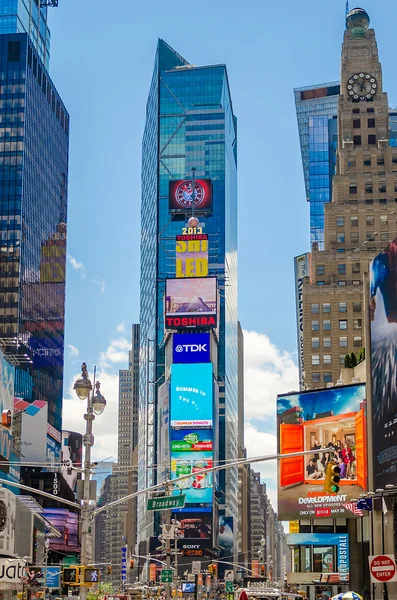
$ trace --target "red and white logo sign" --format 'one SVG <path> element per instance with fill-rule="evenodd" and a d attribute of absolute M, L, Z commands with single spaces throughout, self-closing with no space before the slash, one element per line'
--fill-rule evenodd
<path fill-rule="evenodd" d="M 371 581 L 375 583 L 378 582 L 386 582 L 397 581 L 397 575 L 396 564 L 395 560 L 394 555 L 378 555 L 376 556 L 369 556 L 369 564 L 371 577 Z"/>

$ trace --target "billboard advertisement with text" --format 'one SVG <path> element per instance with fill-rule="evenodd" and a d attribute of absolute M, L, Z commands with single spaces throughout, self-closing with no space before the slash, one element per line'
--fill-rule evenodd
<path fill-rule="evenodd" d="M 348 534 L 332 534 L 310 533 L 305 533 L 301 534 L 287 534 L 287 545 L 292 546 L 313 546 L 313 563 L 310 565 L 310 554 L 308 553 L 301 555 L 306 557 L 307 564 L 305 565 L 303 570 L 308 572 L 329 573 L 338 573 L 340 581 L 349 581 L 349 543 Z M 336 546 L 336 557 L 333 549 Z"/>
<path fill-rule="evenodd" d="M 169 208 L 170 212 L 174 212 L 191 213 L 193 200 L 193 186 L 191 180 L 186 179 L 184 180 L 171 180 L 169 183 Z M 210 179 L 195 179 L 194 200 L 194 207 L 196 212 L 210 211 L 212 207 L 212 184 Z"/>
<path fill-rule="evenodd" d="M 183 363 L 187 364 L 198 363 L 205 363 L 210 362 L 210 333 L 195 333 L 177 334 L 176 332 L 173 336 L 173 363 Z"/>
<path fill-rule="evenodd" d="M 278 512 L 280 520 L 295 520 L 325 517 L 358 517 L 353 499 L 366 490 L 367 482 L 366 441 L 366 391 L 365 384 L 352 385 L 277 396 L 278 451 L 283 454 L 312 450 L 314 454 L 285 459 L 279 462 L 279 471 Z M 339 493 L 333 494 L 324 491 L 324 484 L 326 467 L 329 463 L 338 464 L 342 470 Z M 319 452 L 319 448 L 329 448 L 328 451 Z"/>
<path fill-rule="evenodd" d="M 372 380 L 372 428 L 374 433 L 372 437 L 374 474 L 374 488 L 385 488 L 387 483 L 394 482 L 397 469 L 397 396 L 396 375 L 397 353 L 397 238 L 377 255 L 370 265 L 370 295 L 369 308 L 371 323 L 370 327 L 371 337 L 370 355 Z"/>
<path fill-rule="evenodd" d="M 299 367 L 299 375 L 300 389 L 303 389 L 305 374 L 304 364 L 303 331 L 303 283 L 305 277 L 310 277 L 310 267 L 311 257 L 310 253 L 306 253 L 294 258 L 295 293 L 296 312 L 297 332 Z"/>
<path fill-rule="evenodd" d="M 171 432 L 171 452 L 177 453 L 178 452 L 188 452 L 213 451 L 213 430 L 211 429 L 186 430 L 172 429 Z"/>
<path fill-rule="evenodd" d="M 212 363 L 205 364 L 187 365 L 181 364 L 173 364 L 171 368 L 171 427 L 188 428 L 205 428 L 212 427 L 213 423 L 213 382 Z"/>
<path fill-rule="evenodd" d="M 213 452 L 209 451 L 195 451 L 193 452 L 171 452 L 171 480 L 184 476 L 186 477 L 175 484 L 173 495 L 178 495 L 182 492 L 186 497 L 185 504 L 208 504 L 212 503 L 213 486 L 213 472 L 207 473 L 201 471 L 213 468 Z"/>
<path fill-rule="evenodd" d="M 206 277 L 208 274 L 208 234 L 182 234 L 176 236 L 176 278 L 201 277 Z"/>
<path fill-rule="evenodd" d="M 217 281 L 216 277 L 208 277 L 206 278 L 170 279 L 166 279 L 165 310 L 165 323 L 166 329 L 207 328 L 215 328 L 217 324 Z"/>

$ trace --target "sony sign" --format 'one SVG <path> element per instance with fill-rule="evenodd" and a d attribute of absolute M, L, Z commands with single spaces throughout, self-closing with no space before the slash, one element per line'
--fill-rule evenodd
<path fill-rule="evenodd" d="M 189 363 L 206 363 L 210 362 L 210 333 L 179 334 L 173 334 L 173 363 L 180 363 L 184 364 Z"/>

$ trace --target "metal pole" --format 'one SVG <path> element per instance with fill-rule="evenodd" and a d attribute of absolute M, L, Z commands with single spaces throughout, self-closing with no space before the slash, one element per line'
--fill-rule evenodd
<path fill-rule="evenodd" d="M 44 571 L 43 575 L 44 583 L 44 600 L 46 600 L 47 580 L 47 571 L 48 559 L 49 545 L 49 541 L 46 537 L 44 547 L 45 545 L 44 564 Z"/>
<path fill-rule="evenodd" d="M 85 450 L 85 456 L 83 474 L 84 472 L 83 495 L 83 502 L 81 512 L 81 552 L 80 565 L 86 566 L 89 559 L 87 555 L 87 543 L 90 530 L 92 512 L 89 505 L 90 499 L 91 456 L 91 449 L 94 443 L 94 437 L 92 433 L 92 423 L 95 418 L 92 406 L 92 396 L 90 391 L 87 398 L 87 411 L 83 418 L 86 420 L 86 431 L 83 437 L 83 443 Z M 86 600 L 87 596 L 87 587 L 83 585 L 80 588 L 80 600 Z M 95 387 L 95 377 L 96 373 L 94 369 L 94 383 L 93 390 Z"/>
<path fill-rule="evenodd" d="M 381 508 L 382 528 L 382 553 L 384 556 L 385 552 L 385 524 L 384 522 L 385 520 L 383 508 L 384 498 L 383 494 L 381 494 L 382 502 Z M 388 593 L 387 584 L 385 581 L 383 584 L 383 596 L 384 600 L 389 600 Z"/>
<path fill-rule="evenodd" d="M 196 216 L 195 215 L 195 171 L 196 171 L 195 167 L 192 167 L 192 217 Z"/>
<path fill-rule="evenodd" d="M 195 574 L 195 581 L 194 596 L 194 600 L 198 600 L 198 574 Z"/>
<path fill-rule="evenodd" d="M 373 555 L 375 554 L 374 543 L 374 529 L 373 516 L 374 504 L 372 504 L 372 509 L 370 512 L 370 516 L 371 536 L 371 554 Z M 371 587 L 372 593 L 371 600 L 375 600 L 375 583 L 374 584 L 373 582 Z"/>

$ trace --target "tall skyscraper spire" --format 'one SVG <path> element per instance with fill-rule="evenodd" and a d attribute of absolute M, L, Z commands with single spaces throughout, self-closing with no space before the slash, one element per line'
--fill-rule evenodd
<path fill-rule="evenodd" d="M 347 17 L 349 13 L 349 0 L 346 0 L 345 18 L 347 21 Z M 347 22 L 345 25 L 345 26 L 347 30 Z"/>

